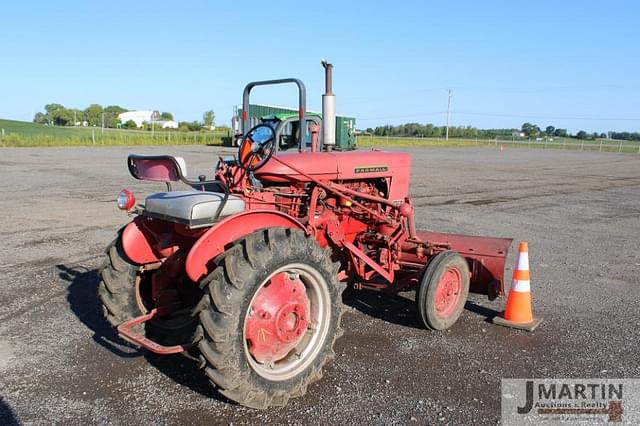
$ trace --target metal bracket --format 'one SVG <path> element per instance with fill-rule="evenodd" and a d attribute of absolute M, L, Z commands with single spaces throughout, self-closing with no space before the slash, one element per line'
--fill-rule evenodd
<path fill-rule="evenodd" d="M 389 282 L 389 283 L 393 283 L 394 279 L 393 271 L 388 271 L 378 264 L 374 259 L 370 258 L 367 254 L 351 243 L 346 240 L 342 241 L 343 246 L 347 248 L 351 253 L 360 259 L 369 266 L 383 278 Z"/>
<path fill-rule="evenodd" d="M 120 336 L 125 340 L 152 352 L 162 355 L 177 354 L 186 351 L 190 345 L 163 346 L 133 331 L 133 327 L 143 323 L 153 318 L 157 313 L 157 309 L 154 309 L 147 314 L 129 320 L 117 326 L 117 330 Z"/>

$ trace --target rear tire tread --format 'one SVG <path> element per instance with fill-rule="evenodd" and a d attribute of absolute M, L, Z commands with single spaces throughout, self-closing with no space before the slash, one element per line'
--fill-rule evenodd
<path fill-rule="evenodd" d="M 307 237 L 302 231 L 279 228 L 272 228 L 255 232 L 237 243 L 214 261 L 214 269 L 202 282 L 201 286 L 209 288 L 204 297 L 209 298 L 209 309 L 203 308 L 199 313 L 203 334 L 198 346 L 207 363 L 206 374 L 222 395 L 241 404 L 255 408 L 266 408 L 270 406 L 284 406 L 290 398 L 305 395 L 307 386 L 322 377 L 321 368 L 335 356 L 333 348 L 336 339 L 343 334 L 340 324 L 343 310 L 339 296 L 347 285 L 334 279 L 327 284 L 336 283 L 337 296 L 330 316 L 335 317 L 335 328 L 333 335 L 328 333 L 325 353 L 320 352 L 307 371 L 302 372 L 300 380 L 286 391 L 257 386 L 250 376 L 252 371 L 248 365 L 237 365 L 237 360 L 244 357 L 244 346 L 237 344 L 236 328 L 242 313 L 242 307 L 247 291 L 243 291 L 247 283 L 242 277 L 250 277 L 252 271 L 260 270 L 269 259 L 275 256 L 286 258 L 297 255 L 310 257 L 328 271 L 332 271 L 336 277 L 340 263 L 330 261 L 331 250 L 320 248 L 315 239 Z M 296 376 L 291 380 L 299 380 Z"/>
<path fill-rule="evenodd" d="M 140 267 L 129 261 L 121 248 L 121 232 L 116 239 L 109 245 L 105 251 L 107 258 L 99 272 L 100 281 L 97 288 L 98 297 L 102 304 L 105 318 L 112 326 L 116 327 L 124 322 L 142 314 L 136 302 L 135 289 L 135 284 Z M 197 335 L 194 331 L 195 327 L 195 321 L 191 321 L 193 325 L 174 326 L 169 322 L 161 324 L 153 320 L 146 323 L 144 327 L 136 328 L 150 338 L 160 344 L 169 346 L 194 341 Z"/>

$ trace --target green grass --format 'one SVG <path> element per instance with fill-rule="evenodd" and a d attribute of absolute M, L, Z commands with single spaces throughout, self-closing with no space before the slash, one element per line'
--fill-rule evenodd
<path fill-rule="evenodd" d="M 62 146 L 135 145 L 173 145 L 196 144 L 221 144 L 223 137 L 227 136 L 227 130 L 187 132 L 158 130 L 152 136 L 152 132 L 143 130 L 105 129 L 103 133 L 101 128 L 48 126 L 40 124 L 11 120 L 0 119 L 0 132 L 4 129 L 4 135 L 0 133 L 0 147 L 29 147 Z"/>
<path fill-rule="evenodd" d="M 556 138 L 552 141 L 536 141 L 507 139 L 503 140 L 494 140 L 458 139 L 450 138 L 448 141 L 442 138 L 421 138 L 399 137 L 369 136 L 359 136 L 357 142 L 359 147 L 419 147 L 423 148 L 436 147 L 484 147 L 499 148 L 501 144 L 505 149 L 515 147 L 520 148 L 543 149 L 551 149 L 571 151 L 586 151 L 632 153 L 640 153 L 640 143 L 636 141 L 602 140 L 581 140 L 570 138 Z"/>
<path fill-rule="evenodd" d="M 465 139 L 454 139 L 450 138 L 448 141 L 443 139 L 431 138 L 390 137 L 378 136 L 358 136 L 357 143 L 359 147 L 428 147 L 451 146 L 466 146 L 475 145 L 475 140 Z"/>

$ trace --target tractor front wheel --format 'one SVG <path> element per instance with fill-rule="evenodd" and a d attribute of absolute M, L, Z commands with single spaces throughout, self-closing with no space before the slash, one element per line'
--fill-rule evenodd
<path fill-rule="evenodd" d="M 470 273 L 468 265 L 465 259 L 457 253 L 452 251 L 445 251 L 436 255 L 428 264 L 421 281 L 416 297 L 417 308 L 424 325 L 428 328 L 434 330 L 444 330 L 450 328 L 459 318 L 463 310 L 468 296 L 470 280 Z"/>
<path fill-rule="evenodd" d="M 200 316 L 203 334 L 198 346 L 206 361 L 205 372 L 223 395 L 241 404 L 255 408 L 285 405 L 290 398 L 304 395 L 308 385 L 321 377 L 323 365 L 334 356 L 333 343 L 341 334 L 340 322 L 342 311 L 340 296 L 343 286 L 337 278 L 339 264 L 331 261 L 329 249 L 322 249 L 315 240 L 306 236 L 302 231 L 279 228 L 270 228 L 250 235 L 233 246 L 215 261 L 215 269 L 200 283 L 206 294 Z"/>

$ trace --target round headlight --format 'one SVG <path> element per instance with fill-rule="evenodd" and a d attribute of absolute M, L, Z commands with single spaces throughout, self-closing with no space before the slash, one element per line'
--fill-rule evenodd
<path fill-rule="evenodd" d="M 127 189 L 123 189 L 118 195 L 117 200 L 117 204 L 119 209 L 124 210 L 129 210 L 133 208 L 135 204 L 135 197 L 133 193 Z"/>

